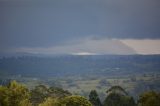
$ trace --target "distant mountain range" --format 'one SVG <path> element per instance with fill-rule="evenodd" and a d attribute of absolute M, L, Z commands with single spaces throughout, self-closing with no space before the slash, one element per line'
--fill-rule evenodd
<path fill-rule="evenodd" d="M 132 75 L 148 73 L 159 73 L 160 71 L 160 55 L 64 55 L 44 56 L 40 56 L 29 55 L 31 56 L 10 57 L 4 57 L 0 59 L 0 75 L 19 75 L 23 76 L 42 77 L 54 77 L 75 76 L 83 75 L 87 76 L 115 76 Z"/>

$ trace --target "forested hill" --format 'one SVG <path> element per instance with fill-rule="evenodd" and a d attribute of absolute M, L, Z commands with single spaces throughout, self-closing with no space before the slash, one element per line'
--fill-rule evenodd
<path fill-rule="evenodd" d="M 0 74 L 3 75 L 19 75 L 23 76 L 44 77 L 61 77 L 73 75 L 86 75 L 108 76 L 113 75 L 111 76 L 117 75 L 121 75 L 138 74 L 151 73 L 155 73 L 160 72 L 160 55 L 101 55 L 83 56 L 65 55 L 63 56 L 30 56 L 10 57 L 4 57 L 0 59 Z"/>

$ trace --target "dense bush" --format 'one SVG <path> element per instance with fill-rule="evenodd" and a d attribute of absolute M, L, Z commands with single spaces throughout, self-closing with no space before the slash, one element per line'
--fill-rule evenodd
<path fill-rule="evenodd" d="M 75 95 L 73 96 L 66 97 L 62 100 L 62 104 L 64 104 L 64 106 L 92 106 L 92 104 L 85 98 L 81 96 L 77 96 Z"/>
<path fill-rule="evenodd" d="M 102 106 L 101 102 L 98 95 L 96 90 L 91 90 L 90 94 L 89 95 L 89 100 L 92 104 L 94 106 Z"/>
<path fill-rule="evenodd" d="M 47 87 L 43 85 L 36 86 L 32 91 L 28 90 L 24 85 L 20 84 L 15 81 L 13 81 L 8 84 L 9 85 L 1 86 L 0 87 L 0 106 L 103 106 L 136 106 L 136 104 L 133 98 L 130 96 L 128 94 L 122 87 L 118 86 L 114 86 L 107 90 L 107 96 L 102 105 L 96 91 L 92 89 L 89 95 L 89 100 L 81 96 L 75 95 L 71 95 L 71 93 L 60 88 L 54 87 Z M 146 92 L 140 95 L 137 105 L 140 106 L 160 106 L 160 93 L 159 93 L 152 91 L 148 91 L 150 92 Z"/>
<path fill-rule="evenodd" d="M 55 98 L 48 97 L 44 102 L 38 105 L 39 106 L 61 106 L 63 104 L 61 104 L 59 99 Z"/>
<path fill-rule="evenodd" d="M 24 86 L 20 84 L 15 81 L 13 81 L 7 86 L 0 86 L 0 106 L 28 106 L 32 105 L 29 103 L 30 94 L 28 89 Z M 25 102 L 25 105 L 24 104 Z"/>
<path fill-rule="evenodd" d="M 149 91 L 147 92 L 146 92 L 140 95 L 138 103 L 138 106 L 160 106 L 160 93 L 157 93 L 153 91 Z"/>
<path fill-rule="evenodd" d="M 135 103 L 132 97 L 128 96 L 125 96 L 120 94 L 114 93 L 112 93 L 108 95 L 104 102 L 104 106 L 135 106 Z"/>

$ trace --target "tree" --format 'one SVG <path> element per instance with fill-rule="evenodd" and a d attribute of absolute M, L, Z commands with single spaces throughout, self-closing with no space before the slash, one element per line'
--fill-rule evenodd
<path fill-rule="evenodd" d="M 46 86 L 42 85 L 40 85 L 36 86 L 32 91 L 31 89 L 31 100 L 34 105 L 36 105 L 43 102 L 45 99 L 46 98 L 48 97 L 48 88 Z"/>
<path fill-rule="evenodd" d="M 9 94 L 8 89 L 8 88 L 3 86 L 0 86 L 0 106 L 9 106 L 8 97 L 8 92 Z"/>
<path fill-rule="evenodd" d="M 25 99 L 21 101 L 20 100 L 19 106 L 32 106 L 32 103 L 30 103 L 29 99 Z"/>
<path fill-rule="evenodd" d="M 61 106 L 61 105 L 60 101 L 56 98 L 54 98 L 48 97 L 44 102 L 38 105 L 39 106 Z"/>
<path fill-rule="evenodd" d="M 71 93 L 60 88 L 56 87 L 49 87 L 49 88 L 43 85 L 39 85 L 35 87 L 36 88 L 32 90 L 31 93 L 31 100 L 34 105 L 36 105 L 43 102 L 44 100 L 45 102 L 45 99 L 49 97 L 54 98 L 63 98 L 67 96 L 70 96 L 71 94 Z"/>
<path fill-rule="evenodd" d="M 111 88 L 106 91 L 106 93 L 109 93 L 107 94 L 112 93 L 116 93 L 124 95 L 128 95 L 128 93 L 120 86 L 112 86 Z"/>
<path fill-rule="evenodd" d="M 107 97 L 104 102 L 104 106 L 135 106 L 136 105 L 133 98 L 129 96 L 125 96 L 117 93 L 110 93 Z"/>
<path fill-rule="evenodd" d="M 85 98 L 81 96 L 67 96 L 69 97 L 65 97 L 61 102 L 61 104 L 64 104 L 61 106 L 65 105 L 63 106 L 92 106 L 92 104 Z"/>
<path fill-rule="evenodd" d="M 149 91 L 147 92 L 146 92 L 140 95 L 138 102 L 138 106 L 160 106 L 160 93 L 158 93 L 154 91 Z"/>
<path fill-rule="evenodd" d="M 25 86 L 20 84 L 15 81 L 11 81 L 13 82 L 10 82 L 8 86 L 6 86 L 0 87 L 0 93 L 1 97 L 0 98 L 0 104 L 3 106 L 22 106 L 22 100 L 23 102 L 27 100 L 29 105 L 29 100 L 30 94 L 29 96 L 29 91 Z M 30 106 L 28 105 L 23 105 L 26 106 Z"/>
<path fill-rule="evenodd" d="M 118 86 L 114 86 L 112 87 L 108 90 L 107 91 L 108 95 L 105 100 L 104 102 L 104 106 L 135 106 L 136 105 L 134 99 L 130 96 L 128 96 L 128 94 L 122 87 Z"/>
<path fill-rule="evenodd" d="M 89 100 L 92 104 L 94 106 L 102 106 L 101 102 L 97 93 L 96 90 L 91 90 L 90 94 L 89 95 Z"/>
<path fill-rule="evenodd" d="M 62 98 L 67 96 L 71 96 L 71 93 L 69 91 L 65 90 L 61 89 L 63 88 L 54 87 L 50 87 L 48 90 L 49 96 L 51 97 L 55 97 Z"/>

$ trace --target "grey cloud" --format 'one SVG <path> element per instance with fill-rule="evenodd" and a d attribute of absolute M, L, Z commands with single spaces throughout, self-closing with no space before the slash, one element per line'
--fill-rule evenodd
<path fill-rule="evenodd" d="M 89 36 L 97 38 L 97 39 L 106 38 L 127 39 L 125 38 L 138 39 L 147 39 L 145 38 L 154 39 L 159 39 L 160 37 L 160 2 L 159 0 L 56 0 L 52 1 L 19 1 L 1 1 L 0 4 L 0 48 L 23 47 L 44 47 L 60 45 L 64 45 L 68 42 L 73 41 L 71 40 L 85 38 Z"/>
<path fill-rule="evenodd" d="M 45 48 L 19 48 L 14 51 L 15 52 L 23 52 L 43 54 L 99 54 L 97 55 L 102 54 L 136 54 L 136 51 L 132 48 L 123 43 L 119 40 L 108 39 L 94 40 L 89 38 L 82 41 L 78 41 L 80 42 L 73 45 L 66 45 L 56 46 Z"/>

